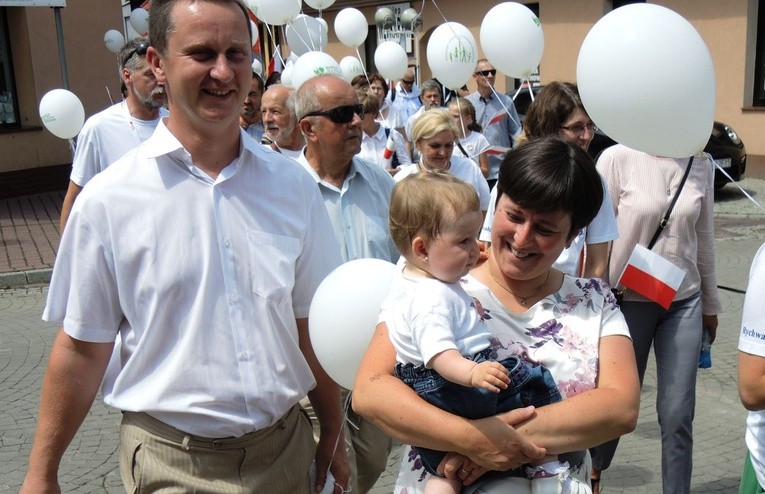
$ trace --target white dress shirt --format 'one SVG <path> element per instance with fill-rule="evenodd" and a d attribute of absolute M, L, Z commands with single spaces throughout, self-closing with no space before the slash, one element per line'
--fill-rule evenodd
<path fill-rule="evenodd" d="M 386 129 L 380 124 L 376 133 L 371 136 L 362 131 L 362 137 L 361 150 L 356 156 L 361 159 L 376 164 L 385 171 L 390 168 L 383 157 L 388 138 L 386 134 Z M 403 137 L 399 132 L 394 129 L 390 129 L 389 132 L 395 146 L 395 152 L 399 162 L 399 166 L 409 165 L 412 162 L 407 153 Z"/>
<path fill-rule="evenodd" d="M 77 199 L 62 239 L 43 319 L 61 323 L 70 337 L 91 342 L 113 342 L 119 333 L 122 347 L 110 364 L 103 383 L 104 402 L 118 409 L 145 412 L 182 431 L 205 437 L 239 436 L 274 424 L 316 384 L 299 346 L 295 319 L 307 317 L 313 293 L 325 276 L 340 263 L 338 247 L 315 185 L 296 163 L 264 148 L 241 132 L 240 155 L 213 179 L 192 164 L 190 155 L 161 122 L 152 138 L 92 180 Z"/>

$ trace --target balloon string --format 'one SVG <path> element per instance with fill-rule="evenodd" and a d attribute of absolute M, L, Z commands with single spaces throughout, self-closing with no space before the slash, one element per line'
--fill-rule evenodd
<path fill-rule="evenodd" d="M 523 88 L 523 81 L 512 97 L 513 101 L 515 101 L 517 97 L 522 90 Z"/>
<path fill-rule="evenodd" d="M 758 207 L 764 211 L 765 211 L 765 208 L 761 205 L 748 193 L 740 186 L 736 183 L 734 179 L 712 158 L 713 163 L 730 181 L 732 183 L 738 187 L 741 192 L 752 202 Z"/>
<path fill-rule="evenodd" d="M 434 6 L 445 22 L 449 22 L 441 10 L 438 6 L 435 0 L 432 0 L 432 2 Z M 423 0 L 423 11 L 425 2 Z"/>
<path fill-rule="evenodd" d="M 303 44 L 309 47 L 313 51 L 318 51 L 311 36 L 306 17 L 302 17 L 301 19 L 305 26 L 308 37 L 310 43 L 305 40 L 300 34 L 300 32 L 296 29 L 294 29 L 295 33 Z M 319 29 L 319 36 L 321 36 L 321 26 Z M 289 48 L 292 50 L 292 47 Z"/>
<path fill-rule="evenodd" d="M 493 94 L 497 99 L 503 109 L 510 119 L 512 119 L 515 124 L 520 128 L 521 126 L 520 122 L 519 122 L 513 118 L 511 113 L 506 106 L 503 101 L 499 96 L 499 94 L 494 87 L 490 84 L 488 80 L 485 76 L 481 75 L 484 79 L 491 90 Z"/>

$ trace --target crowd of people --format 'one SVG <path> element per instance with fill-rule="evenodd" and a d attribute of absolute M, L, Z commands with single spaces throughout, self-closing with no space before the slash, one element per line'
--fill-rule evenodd
<path fill-rule="evenodd" d="M 22 493 L 58 492 L 58 472 L 62 457 L 101 388 L 104 401 L 120 411 L 120 475 L 128 492 L 154 492 L 168 487 L 183 492 L 368 492 L 386 467 L 393 438 L 406 444 L 395 493 L 598 493 L 621 436 L 635 429 L 643 379 L 651 347 L 656 353 L 664 494 L 690 493 L 696 372 L 703 331 L 714 340 L 721 305 L 716 291 L 712 211 L 713 170 L 705 154 L 674 160 L 616 145 L 594 160 L 586 152 L 596 130 L 572 82 L 548 82 L 521 120 L 510 96 L 495 89 L 496 69 L 487 59 L 478 60 L 472 79 L 476 89 L 448 91 L 437 80 L 418 81 L 413 67 L 392 85 L 377 73 L 359 76 L 350 83 L 330 75 L 315 76 L 296 89 L 280 83 L 277 72 L 264 79 L 252 72 L 249 13 L 238 0 L 153 0 L 147 37 L 128 41 L 119 55 L 125 100 L 89 118 L 80 134 L 61 220 L 62 237 L 43 318 L 60 324 L 44 380 L 38 425 Z M 332 382 L 314 354 L 308 330 L 308 309 L 317 286 L 337 265 L 365 257 L 396 264 L 394 280 L 351 392 Z M 739 380 L 741 399 L 748 409 L 746 492 L 761 492 L 765 481 L 765 406 L 762 320 L 764 263 L 760 252 L 754 263 L 741 334 Z M 643 246 L 682 269 L 685 275 L 668 309 L 620 282 L 635 246 Z"/>

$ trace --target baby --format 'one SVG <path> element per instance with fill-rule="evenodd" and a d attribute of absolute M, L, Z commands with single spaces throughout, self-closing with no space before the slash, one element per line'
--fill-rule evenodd
<path fill-rule="evenodd" d="M 513 356 L 497 362 L 490 346 L 490 334 L 482 321 L 483 309 L 465 291 L 459 282 L 477 262 L 479 249 L 476 241 L 483 219 L 477 194 L 472 186 L 445 172 L 431 172 L 409 176 L 394 186 L 389 214 L 390 233 L 405 262 L 400 264 L 389 294 L 381 306 L 380 321 L 386 323 L 397 355 L 396 375 L 428 402 L 452 413 L 471 419 L 481 418 L 528 405 L 540 406 L 558 401 L 562 398 L 549 371 L 545 367 L 530 365 Z M 425 486 L 425 493 L 460 493 L 462 482 L 441 477 L 436 470 L 446 453 L 423 448 L 417 448 L 426 469 L 431 475 Z M 536 477 L 536 470 L 531 469 L 530 478 Z M 552 471 L 548 462 L 543 470 Z"/>

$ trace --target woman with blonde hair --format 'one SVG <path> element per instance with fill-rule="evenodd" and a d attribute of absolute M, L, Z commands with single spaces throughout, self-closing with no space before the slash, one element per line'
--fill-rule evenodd
<path fill-rule="evenodd" d="M 447 110 L 440 108 L 434 108 L 426 111 L 416 120 L 412 129 L 412 140 L 420 156 L 419 162 L 399 168 L 399 172 L 394 175 L 394 180 L 398 182 L 409 175 L 434 170 L 447 171 L 462 180 L 472 185 L 478 193 L 482 212 L 486 212 L 489 206 L 490 198 L 490 193 L 487 182 L 475 162 L 467 158 L 452 155 L 459 132 L 457 126 Z"/>

